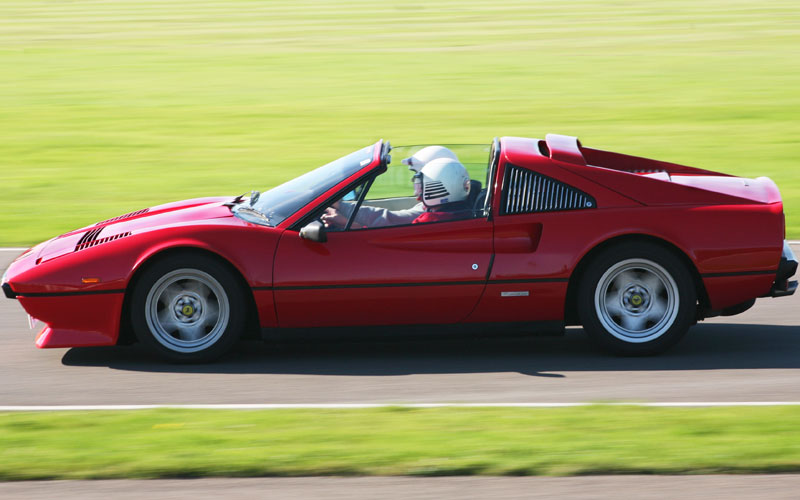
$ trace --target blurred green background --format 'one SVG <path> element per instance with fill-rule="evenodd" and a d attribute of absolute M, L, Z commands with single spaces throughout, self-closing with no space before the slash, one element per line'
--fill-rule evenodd
<path fill-rule="evenodd" d="M 0 245 L 27 245 L 85 224 L 158 203 L 204 195 L 235 195 L 251 189 L 264 189 L 384 137 L 396 144 L 447 143 L 488 143 L 496 135 L 542 137 L 548 132 L 579 136 L 585 145 L 747 176 L 768 175 L 778 183 L 786 203 L 788 236 L 800 238 L 800 170 L 797 166 L 800 123 L 800 1 L 505 1 L 381 2 L 295 1 L 4 1 L 0 2 Z"/>

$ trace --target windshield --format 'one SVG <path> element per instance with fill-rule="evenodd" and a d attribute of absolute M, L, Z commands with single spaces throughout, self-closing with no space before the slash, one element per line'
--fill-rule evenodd
<path fill-rule="evenodd" d="M 258 196 L 242 202 L 233 209 L 234 213 L 239 217 L 249 222 L 265 225 L 276 226 L 306 205 L 314 200 L 338 183 L 372 162 L 374 146 L 368 146 L 280 185 Z M 251 201 L 255 201 L 251 207 Z"/>

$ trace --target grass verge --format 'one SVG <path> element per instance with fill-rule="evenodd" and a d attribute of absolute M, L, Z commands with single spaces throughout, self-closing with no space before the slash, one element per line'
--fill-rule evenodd
<path fill-rule="evenodd" d="M 168 409 L 110 412 L 0 413 L 0 480 L 68 479 L 352 475 L 544 475 L 751 473 L 800 472 L 800 407 L 666 408 L 599 406 L 562 409 L 475 408 L 327 410 L 208 411 Z"/>
<path fill-rule="evenodd" d="M 166 202 L 199 196 L 236 195 L 251 189 L 263 190 L 382 138 L 396 144 L 489 143 L 494 136 L 544 137 L 547 132 L 576 135 L 588 146 L 747 176 L 769 176 L 779 185 L 785 202 L 788 236 L 800 238 L 800 170 L 797 163 L 800 132 L 800 28 L 800 3 L 795 0 L 691 0 L 620 2 L 577 0 L 571 2 L 450 0 L 427 1 L 301 0 L 287 3 L 244 0 L 126 0 L 110 1 L 6 0 L 0 8 L 0 100 L 0 246 L 23 246 L 123 213 Z"/>

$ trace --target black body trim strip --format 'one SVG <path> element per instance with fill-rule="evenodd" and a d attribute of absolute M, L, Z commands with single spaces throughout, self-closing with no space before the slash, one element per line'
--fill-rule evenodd
<path fill-rule="evenodd" d="M 570 278 L 542 278 L 540 279 L 522 279 L 500 280 L 491 280 L 486 283 L 488 284 L 514 284 L 537 283 L 555 283 L 568 282 Z"/>
<path fill-rule="evenodd" d="M 716 273 L 706 273 L 700 275 L 704 278 L 729 277 L 744 276 L 767 275 L 776 275 L 778 270 L 771 270 L 769 271 L 750 271 L 738 272 Z"/>
<path fill-rule="evenodd" d="M 83 291 L 69 292 L 55 292 L 33 293 L 17 293 L 17 297 L 49 297 L 72 296 L 97 295 L 109 294 L 124 293 L 125 289 L 118 289 L 116 290 Z"/>
<path fill-rule="evenodd" d="M 311 285 L 289 286 L 263 287 L 251 287 L 252 290 L 273 290 L 277 291 L 290 290 L 334 289 L 382 288 L 422 287 L 425 286 L 472 285 L 505 284 L 546 283 L 555 283 L 568 282 L 568 278 L 544 278 L 540 279 L 501 280 L 477 281 L 456 281 L 434 282 L 394 283 L 354 284 L 328 285 Z"/>
<path fill-rule="evenodd" d="M 414 283 L 387 283 L 363 284 L 320 285 L 298 286 L 281 286 L 273 287 L 273 290 L 297 290 L 320 289 L 373 288 L 415 287 L 426 286 L 468 285 L 484 285 L 486 281 L 460 281 L 456 282 L 444 282 Z"/>

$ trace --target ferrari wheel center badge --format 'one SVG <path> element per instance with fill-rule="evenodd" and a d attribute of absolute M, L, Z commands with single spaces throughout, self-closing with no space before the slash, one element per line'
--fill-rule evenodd
<path fill-rule="evenodd" d="M 633 295 L 631 298 L 631 302 L 634 306 L 638 306 L 642 304 L 643 300 L 641 296 L 639 295 Z"/>
<path fill-rule="evenodd" d="M 190 316 L 194 313 L 194 309 L 191 305 L 187 304 L 188 305 L 184 305 L 182 309 L 182 313 L 186 316 Z"/>

